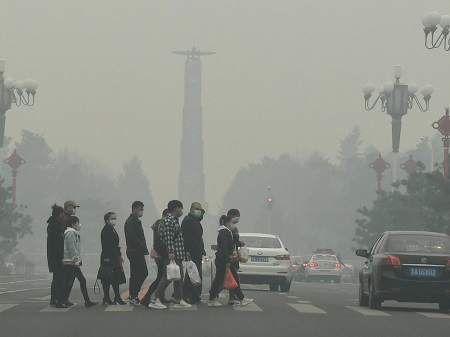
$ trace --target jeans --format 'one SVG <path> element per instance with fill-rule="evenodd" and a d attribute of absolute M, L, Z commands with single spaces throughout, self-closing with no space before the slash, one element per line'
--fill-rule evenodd
<path fill-rule="evenodd" d="M 195 302 L 196 302 L 200 301 L 201 297 L 202 289 L 202 285 L 196 285 L 194 286 L 190 281 L 189 277 L 187 276 L 185 281 L 183 285 L 183 293 L 184 297 L 190 299 L 190 301 Z M 201 255 L 200 258 L 196 257 L 195 258 L 191 256 L 191 259 L 195 264 L 198 270 L 200 277 L 201 281 L 202 279 L 202 259 Z"/>
<path fill-rule="evenodd" d="M 141 303 L 149 305 L 150 301 L 151 295 L 155 292 L 160 282 L 163 277 L 165 270 L 163 263 L 163 261 L 160 257 L 160 259 L 156 259 L 155 262 L 157 266 L 157 274 L 156 278 L 149 287 L 147 292 L 144 296 L 141 301 Z"/>
<path fill-rule="evenodd" d="M 168 258 L 163 258 L 163 266 L 164 268 L 163 275 L 161 279 L 155 292 L 155 298 L 162 300 L 165 290 L 172 281 L 167 279 L 167 269 L 166 271 L 167 266 L 170 261 Z M 175 259 L 175 261 L 179 268 L 180 268 L 181 280 L 173 281 L 173 285 L 174 291 L 173 298 L 177 301 L 181 300 L 183 295 L 183 291 L 182 287 L 183 281 L 183 273 L 181 272 L 182 268 L 182 259 Z"/>
<path fill-rule="evenodd" d="M 212 285 L 210 291 L 210 295 L 209 299 L 214 300 L 218 295 L 223 288 L 223 284 L 225 276 L 226 268 L 226 262 L 222 260 L 216 258 L 215 260 L 216 270 L 216 274 Z M 230 269 L 238 285 L 238 287 L 232 290 L 240 301 L 244 298 L 244 294 L 243 294 L 238 281 L 239 279 L 237 273 L 236 267 L 231 264 Z"/>
<path fill-rule="evenodd" d="M 86 284 L 86 280 L 80 268 L 76 266 L 72 265 L 64 265 L 64 279 L 63 283 L 64 285 L 62 294 L 60 299 L 62 302 L 67 301 L 71 291 L 75 277 L 79 281 L 82 294 L 85 302 L 90 302 L 90 299 L 88 293 Z"/>
<path fill-rule="evenodd" d="M 147 263 L 146 265 L 145 255 L 140 254 L 132 251 L 127 251 L 127 256 L 130 262 L 130 268 L 129 291 L 129 295 L 132 299 L 138 297 L 139 292 L 148 274 Z"/>

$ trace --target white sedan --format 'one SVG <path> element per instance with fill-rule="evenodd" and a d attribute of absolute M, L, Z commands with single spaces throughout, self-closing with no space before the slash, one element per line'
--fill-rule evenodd
<path fill-rule="evenodd" d="M 322 280 L 329 281 L 334 280 L 335 283 L 340 283 L 341 279 L 342 271 L 342 267 L 335 255 L 321 254 L 314 254 L 308 264 L 305 268 L 305 272 L 306 282 L 309 282 L 313 280 Z"/>

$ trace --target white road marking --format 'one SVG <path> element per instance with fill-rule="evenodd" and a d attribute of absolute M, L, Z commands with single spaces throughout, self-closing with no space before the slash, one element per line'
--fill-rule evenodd
<path fill-rule="evenodd" d="M 449 319 L 450 317 L 450 316 L 442 313 L 438 313 L 424 312 L 417 312 L 418 314 L 431 318 L 444 318 Z"/>
<path fill-rule="evenodd" d="M 295 299 L 299 297 L 295 296 L 287 296 L 287 298 L 290 298 Z"/>
<path fill-rule="evenodd" d="M 134 310 L 134 306 L 132 305 L 109 305 L 105 310 L 105 311 L 112 312 L 129 312 Z"/>
<path fill-rule="evenodd" d="M 312 302 L 308 301 L 303 301 L 299 300 L 298 302 L 304 304 L 309 304 Z"/>
<path fill-rule="evenodd" d="M 51 299 L 51 295 L 48 295 L 43 297 L 37 298 L 31 298 L 29 299 L 38 300 L 43 300 L 41 301 L 49 300 Z"/>
<path fill-rule="evenodd" d="M 301 313 L 306 313 L 323 314 L 327 314 L 326 312 L 321 309 L 310 304 L 294 304 L 288 303 L 289 306 L 298 311 Z"/>
<path fill-rule="evenodd" d="M 67 312 L 77 304 L 75 302 L 74 306 L 73 306 L 66 308 L 59 308 L 48 306 L 41 310 L 39 311 L 42 312 Z"/>
<path fill-rule="evenodd" d="M 354 301 L 355 302 L 360 300 L 358 299 L 346 299 L 349 301 Z"/>
<path fill-rule="evenodd" d="M 0 312 L 2 312 L 7 310 L 19 304 L 0 304 Z"/>
<path fill-rule="evenodd" d="M 367 308 L 356 306 L 345 306 L 348 308 L 355 311 L 360 313 L 366 316 L 391 316 L 391 315 L 385 312 L 379 310 L 375 310 Z"/>
<path fill-rule="evenodd" d="M 45 279 L 40 279 L 26 280 L 16 281 L 0 283 L 0 285 L 14 284 L 21 283 L 29 282 L 40 281 L 45 281 L 50 279 L 47 278 Z"/>
<path fill-rule="evenodd" d="M 242 307 L 243 306 L 237 305 L 233 305 L 233 309 L 237 311 L 257 311 L 255 312 L 263 311 L 261 308 L 254 303 L 253 302 L 247 305 Z"/>
<path fill-rule="evenodd" d="M 37 288 L 23 289 L 15 290 L 0 292 L 0 296 L 2 294 L 12 293 L 28 291 L 37 290 L 41 290 L 50 289 L 50 287 L 46 287 L 44 288 Z"/>

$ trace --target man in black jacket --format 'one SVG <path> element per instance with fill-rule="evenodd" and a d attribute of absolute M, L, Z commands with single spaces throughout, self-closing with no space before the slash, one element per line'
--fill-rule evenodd
<path fill-rule="evenodd" d="M 200 222 L 203 218 L 205 212 L 199 202 L 195 202 L 191 204 L 190 212 L 184 218 L 181 225 L 182 233 L 186 255 L 196 264 L 201 280 L 202 278 L 202 256 L 207 254 L 204 249 L 203 234 L 203 228 Z M 185 298 L 192 304 L 201 302 L 202 285 L 193 286 L 188 278 L 183 285 L 183 293 Z"/>
<path fill-rule="evenodd" d="M 149 255 L 146 243 L 146 241 L 142 225 L 140 218 L 143 216 L 144 204 L 140 201 L 135 201 L 132 205 L 132 212 L 126 221 L 124 226 L 127 249 L 126 251 L 130 264 L 129 296 L 129 300 L 131 304 L 138 305 L 139 301 L 138 294 L 148 274 L 147 264 L 146 262 L 145 255 Z"/>
<path fill-rule="evenodd" d="M 55 306 L 57 301 L 61 299 L 61 290 L 63 286 L 64 271 L 62 263 L 64 252 L 64 241 L 62 228 L 63 208 L 55 204 L 52 207 L 52 216 L 47 221 L 48 224 L 47 229 L 47 257 L 49 270 L 53 275 L 51 287 L 51 291 L 50 306 Z"/>

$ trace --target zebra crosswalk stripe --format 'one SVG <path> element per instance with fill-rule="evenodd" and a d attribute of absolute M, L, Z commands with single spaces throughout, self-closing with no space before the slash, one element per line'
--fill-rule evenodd
<path fill-rule="evenodd" d="M 177 311 L 196 311 L 198 310 L 197 305 L 193 304 L 192 303 L 191 307 L 187 308 L 174 308 L 174 305 L 172 304 L 170 304 L 170 310 Z"/>
<path fill-rule="evenodd" d="M 7 310 L 15 306 L 17 306 L 17 304 L 0 304 L 0 312 L 2 312 Z"/>
<path fill-rule="evenodd" d="M 449 319 L 450 317 L 450 315 L 448 315 L 441 313 L 422 312 L 421 312 L 418 312 L 416 313 L 430 318 L 444 318 Z"/>
<path fill-rule="evenodd" d="M 134 306 L 132 305 L 110 305 L 106 307 L 105 311 L 108 312 L 130 312 L 134 310 Z"/>
<path fill-rule="evenodd" d="M 77 304 L 75 302 L 74 306 L 73 306 L 66 308 L 59 308 L 48 306 L 41 310 L 39 311 L 42 312 L 67 312 Z"/>
<path fill-rule="evenodd" d="M 391 315 L 385 312 L 379 310 L 375 310 L 367 308 L 356 306 L 345 306 L 348 308 L 357 312 L 361 313 L 362 315 L 369 316 L 391 316 Z"/>
<path fill-rule="evenodd" d="M 263 311 L 262 309 L 253 302 L 247 305 L 242 307 L 239 305 L 233 305 L 233 309 L 236 311 L 257 311 L 255 312 Z"/>
<path fill-rule="evenodd" d="M 328 313 L 319 308 L 314 306 L 315 305 L 308 304 L 298 303 L 300 304 L 294 303 L 288 303 L 289 306 L 301 313 L 307 313 L 322 314 L 326 314 Z"/>

